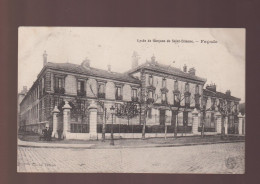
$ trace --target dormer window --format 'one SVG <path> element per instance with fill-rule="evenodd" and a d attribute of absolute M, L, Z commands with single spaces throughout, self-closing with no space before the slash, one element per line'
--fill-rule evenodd
<path fill-rule="evenodd" d="M 174 81 L 174 90 L 177 91 L 178 89 L 178 81 L 176 81 L 178 80 Z"/>
<path fill-rule="evenodd" d="M 153 85 L 153 76 L 151 74 L 149 77 L 149 85 Z"/>
<path fill-rule="evenodd" d="M 162 88 L 165 88 L 166 86 L 166 79 L 164 77 L 162 80 Z"/>
<path fill-rule="evenodd" d="M 189 92 L 189 84 L 187 82 L 185 85 L 185 92 Z"/>

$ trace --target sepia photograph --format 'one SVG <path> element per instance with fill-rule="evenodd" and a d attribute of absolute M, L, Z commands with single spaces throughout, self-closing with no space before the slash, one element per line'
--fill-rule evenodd
<path fill-rule="evenodd" d="M 167 27 L 163 28 L 103 27 L 18 27 L 18 51 L 17 156 L 17 173 L 146 173 L 219 174 L 245 174 L 245 138 L 246 134 L 245 91 L 245 66 L 246 28 L 177 28 Z"/>

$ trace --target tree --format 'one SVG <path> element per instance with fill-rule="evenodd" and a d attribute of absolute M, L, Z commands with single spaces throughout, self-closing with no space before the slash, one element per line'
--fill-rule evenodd
<path fill-rule="evenodd" d="M 167 107 L 169 108 L 172 113 L 171 120 L 171 124 L 173 124 L 174 128 L 174 138 L 178 137 L 177 136 L 178 122 L 178 116 L 180 109 L 180 108 L 184 108 L 186 111 L 186 109 L 191 107 L 191 105 L 195 105 L 192 103 L 190 103 L 195 101 L 195 97 L 196 93 L 194 96 L 191 96 L 190 89 L 186 89 L 186 92 L 182 93 L 184 90 L 182 84 L 179 91 L 179 88 L 175 88 L 174 93 L 174 103 L 173 105 L 171 104 L 167 101 L 166 102 Z M 176 113 L 176 116 L 175 123 L 173 123 L 174 121 L 174 113 Z M 182 105 L 182 102 L 185 101 L 184 105 Z M 167 126 L 165 126 L 165 129 L 167 129 Z M 167 133 L 167 130 L 164 131 Z M 186 126 L 186 124 L 183 125 Z M 195 106 L 196 108 L 196 103 Z M 192 89 L 194 89 L 193 87 Z"/>
<path fill-rule="evenodd" d="M 140 107 L 141 107 L 143 103 L 143 107 L 144 115 L 145 116 L 142 129 L 142 139 L 145 139 L 145 130 L 147 118 L 147 114 L 148 110 L 150 110 L 153 106 L 153 104 L 161 97 L 157 94 L 153 94 L 155 93 L 155 90 L 151 90 L 147 89 L 146 90 L 144 97 L 140 99 L 139 104 L 140 102 Z M 152 96 L 151 94 L 152 91 Z M 140 109 L 141 111 L 141 108 Z"/>
<path fill-rule="evenodd" d="M 232 115 L 232 111 L 233 107 L 237 104 L 231 105 L 232 104 L 226 101 L 222 100 L 221 100 L 218 105 L 218 107 L 217 105 L 219 111 L 221 115 L 221 139 L 224 139 L 225 135 L 225 131 L 224 122 L 225 118 L 228 117 L 231 113 Z"/>
<path fill-rule="evenodd" d="M 104 102 L 100 100 L 96 94 L 94 93 L 93 88 L 91 84 L 89 84 L 90 90 L 93 95 L 96 99 L 98 103 L 102 109 L 104 113 L 103 114 L 102 130 L 102 141 L 105 141 L 106 123 L 106 122 L 110 116 L 110 114 L 111 113 L 107 112 L 107 108 L 105 107 Z"/>
<path fill-rule="evenodd" d="M 139 114 L 139 112 L 137 108 L 137 104 L 138 105 L 136 102 L 128 101 L 130 102 L 125 102 L 125 103 L 121 105 L 120 109 L 116 109 L 116 113 L 115 115 L 120 118 L 124 118 L 128 120 L 128 126 L 129 124 L 129 120 L 135 117 Z"/>

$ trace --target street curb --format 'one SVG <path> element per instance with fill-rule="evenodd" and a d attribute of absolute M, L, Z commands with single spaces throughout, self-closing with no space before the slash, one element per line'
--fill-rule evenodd
<path fill-rule="evenodd" d="M 93 144 L 91 145 L 80 146 L 74 145 L 70 147 L 68 146 L 63 146 L 59 145 L 55 146 L 54 145 L 52 146 L 42 145 L 44 146 L 38 145 L 19 145 L 18 143 L 18 147 L 26 147 L 43 148 L 55 148 L 72 149 L 118 149 L 135 148 L 153 148 L 158 147 L 156 148 L 163 147 L 173 147 L 190 146 L 202 145 L 217 144 L 232 143 L 245 142 L 245 140 L 237 140 L 233 141 L 226 141 L 208 142 L 196 143 L 178 144 L 157 144 L 153 145 L 131 146 L 118 146 L 100 147 L 95 147 L 97 146 Z"/>

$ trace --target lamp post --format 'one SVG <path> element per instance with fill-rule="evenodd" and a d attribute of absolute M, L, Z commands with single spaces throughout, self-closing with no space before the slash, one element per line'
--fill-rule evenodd
<path fill-rule="evenodd" d="M 111 140 L 110 145 L 114 145 L 113 131 L 113 117 L 115 109 L 113 105 L 110 109 L 112 115 L 112 119 L 111 132 Z"/>

